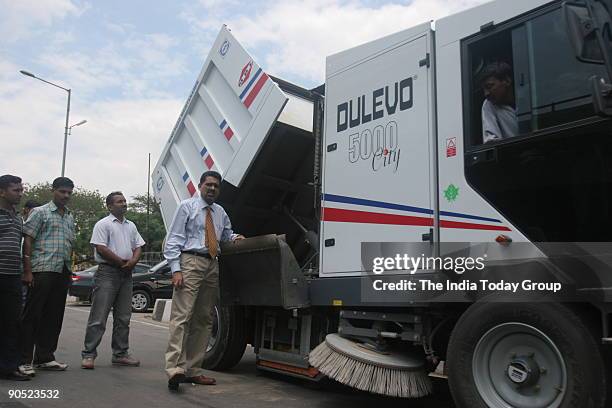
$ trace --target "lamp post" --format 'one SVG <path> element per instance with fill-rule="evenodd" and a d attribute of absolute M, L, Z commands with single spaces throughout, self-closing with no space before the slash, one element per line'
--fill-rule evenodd
<path fill-rule="evenodd" d="M 73 127 L 77 127 L 82 125 L 88 122 L 86 121 L 88 120 L 83 120 L 70 126 L 68 128 L 69 131 L 68 134 L 71 135 L 71 130 Z"/>
<path fill-rule="evenodd" d="M 19 72 L 24 75 L 41 81 L 61 89 L 68 93 L 67 104 L 66 116 L 64 137 L 63 152 L 62 163 L 61 176 L 63 177 L 65 173 L 65 162 L 66 154 L 67 140 L 69 128 L 68 124 L 69 120 L 70 105 L 71 93 L 71 89 L 68 89 L 44 79 L 40 78 L 29 72 L 24 70 L 20 70 Z"/>
<path fill-rule="evenodd" d="M 81 120 L 81 121 L 72 125 L 68 127 L 68 136 L 71 136 L 71 132 L 72 128 L 80 126 L 88 122 L 86 121 L 88 120 Z M 64 155 L 62 167 L 62 175 L 64 172 L 66 153 L 66 146 L 64 146 Z"/>

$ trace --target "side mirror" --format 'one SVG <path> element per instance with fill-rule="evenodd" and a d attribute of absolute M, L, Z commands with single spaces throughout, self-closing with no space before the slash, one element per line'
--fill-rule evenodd
<path fill-rule="evenodd" d="M 593 103 L 596 114 L 603 117 L 612 117 L 612 85 L 608 84 L 604 79 L 598 76 L 594 76 L 590 78 L 591 91 L 593 96 Z"/>
<path fill-rule="evenodd" d="M 597 37 L 598 29 L 598 25 L 591 15 L 589 8 L 586 4 L 566 1 L 562 5 L 565 23 L 569 40 L 574 50 L 577 59 L 585 63 L 604 64 L 605 60 Z M 599 4 L 598 8 L 603 7 Z"/>

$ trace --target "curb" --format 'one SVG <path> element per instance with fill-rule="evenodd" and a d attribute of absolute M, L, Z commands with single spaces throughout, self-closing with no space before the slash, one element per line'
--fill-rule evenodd
<path fill-rule="evenodd" d="M 172 305 L 172 299 L 157 299 L 155 303 L 152 315 L 152 319 L 161 322 L 169 322 L 170 318 L 170 314 Z"/>

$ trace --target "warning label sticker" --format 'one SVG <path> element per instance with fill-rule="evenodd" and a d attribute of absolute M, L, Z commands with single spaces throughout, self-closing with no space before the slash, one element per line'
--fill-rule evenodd
<path fill-rule="evenodd" d="M 456 137 L 452 137 L 454 138 L 447 138 L 446 143 L 446 156 L 447 158 L 456 156 Z"/>

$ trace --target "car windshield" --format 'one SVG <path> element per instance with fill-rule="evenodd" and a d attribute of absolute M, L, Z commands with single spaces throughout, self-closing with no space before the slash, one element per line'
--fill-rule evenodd
<path fill-rule="evenodd" d="M 165 260 L 157 264 L 150 269 L 151 272 L 155 273 L 160 271 L 163 267 L 167 266 L 167 261 Z"/>
<path fill-rule="evenodd" d="M 150 269 L 149 265 L 143 264 L 137 264 L 134 269 L 133 272 L 133 274 L 137 274 L 148 273 Z"/>
<path fill-rule="evenodd" d="M 98 267 L 97 265 L 90 267 L 84 270 L 76 272 L 76 273 L 83 274 L 94 274 Z"/>

